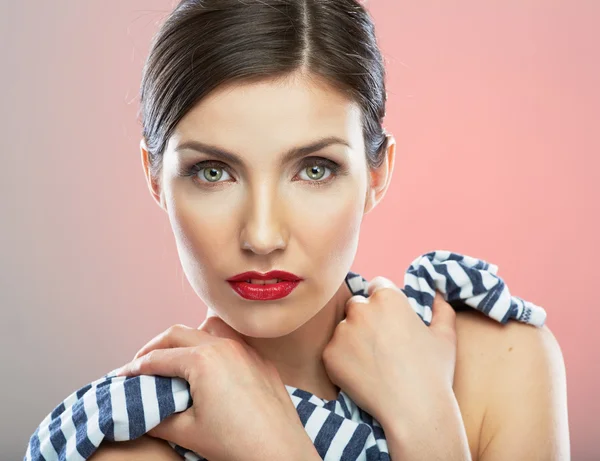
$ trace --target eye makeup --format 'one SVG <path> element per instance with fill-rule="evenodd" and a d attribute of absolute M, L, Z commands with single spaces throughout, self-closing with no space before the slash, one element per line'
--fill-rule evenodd
<path fill-rule="evenodd" d="M 329 159 L 322 157 L 311 156 L 305 158 L 300 161 L 299 173 L 308 168 L 315 167 L 325 168 L 331 172 L 325 179 L 313 180 L 300 179 L 299 181 L 306 183 L 311 187 L 322 187 L 329 184 L 339 176 L 348 175 L 348 168 Z M 196 175 L 200 172 L 207 169 L 223 170 L 233 178 L 236 178 L 230 167 L 224 162 L 212 160 L 204 160 L 187 167 L 182 167 L 178 172 L 178 176 L 183 177 L 192 177 Z M 210 188 L 230 181 L 214 181 L 202 180 L 198 178 L 193 178 L 194 181 L 202 187 Z"/>

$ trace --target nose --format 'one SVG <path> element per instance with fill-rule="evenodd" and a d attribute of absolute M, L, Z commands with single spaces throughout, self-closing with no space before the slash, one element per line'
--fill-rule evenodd
<path fill-rule="evenodd" d="M 242 249 L 251 251 L 256 254 L 265 255 L 279 249 L 284 249 L 287 244 L 287 237 L 284 227 L 284 207 L 277 191 L 264 182 L 259 188 L 248 195 L 246 209 L 245 217 L 241 234 L 241 245 Z"/>

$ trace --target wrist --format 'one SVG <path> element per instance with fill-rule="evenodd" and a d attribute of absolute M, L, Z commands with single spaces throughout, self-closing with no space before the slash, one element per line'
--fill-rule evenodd
<path fill-rule="evenodd" d="M 417 460 L 425 459 L 432 460 L 458 460 L 463 461 L 471 459 L 470 451 L 462 416 L 454 392 L 450 390 L 441 390 L 437 395 L 423 394 L 419 400 L 412 399 L 412 405 L 409 409 L 406 405 L 401 409 L 390 409 L 382 415 L 380 422 L 384 430 L 392 459 Z"/>
<path fill-rule="evenodd" d="M 268 459 L 283 459 L 291 461 L 322 461 L 322 460 L 308 434 L 302 425 L 299 420 L 297 424 L 293 424 L 289 429 L 284 432 L 279 431 L 280 435 L 273 442 L 272 449 L 269 450 L 269 455 L 260 457 L 261 460 Z"/>
<path fill-rule="evenodd" d="M 401 430 L 405 425 L 407 429 L 411 427 L 416 423 L 426 423 L 433 418 L 444 418 L 448 415 L 453 415 L 458 408 L 458 404 L 453 389 L 446 386 L 440 386 L 433 389 L 424 389 L 409 395 L 405 394 L 401 395 L 397 394 L 392 398 L 386 397 L 372 414 L 383 426 L 390 426 Z"/>

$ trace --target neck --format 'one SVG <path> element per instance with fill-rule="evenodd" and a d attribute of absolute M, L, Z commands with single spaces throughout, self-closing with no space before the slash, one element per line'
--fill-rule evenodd
<path fill-rule="evenodd" d="M 344 317 L 345 303 L 352 296 L 344 280 L 334 296 L 313 318 L 296 330 L 288 335 L 276 338 L 262 338 L 244 337 L 245 341 L 258 352 L 260 356 L 272 362 L 277 369 L 283 382 L 288 385 L 308 391 L 320 398 L 327 400 L 335 400 L 340 389 L 332 382 L 327 374 L 322 358 L 323 351 L 330 340 L 337 325 Z"/>

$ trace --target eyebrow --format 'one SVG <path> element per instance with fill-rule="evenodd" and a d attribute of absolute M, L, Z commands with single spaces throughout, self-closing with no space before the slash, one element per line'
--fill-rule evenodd
<path fill-rule="evenodd" d="M 315 152 L 319 151 L 331 145 L 338 144 L 344 145 L 352 149 L 352 146 L 345 140 L 335 136 L 329 136 L 315 141 L 307 145 L 298 147 L 294 147 L 288 150 L 283 156 L 281 160 L 282 165 Z M 193 140 L 183 142 L 175 147 L 174 151 L 177 152 L 185 150 L 191 150 L 211 155 L 236 165 L 244 164 L 240 157 L 219 147 Z"/>

